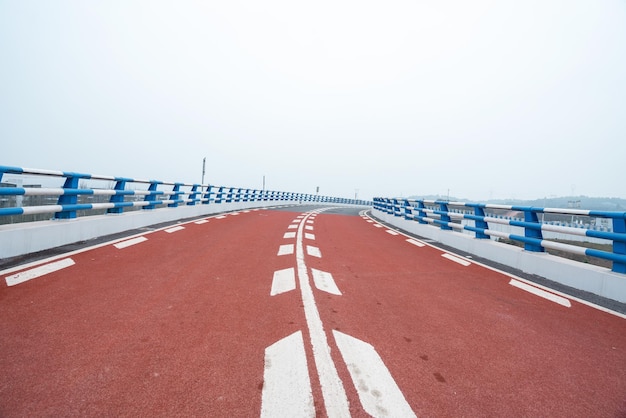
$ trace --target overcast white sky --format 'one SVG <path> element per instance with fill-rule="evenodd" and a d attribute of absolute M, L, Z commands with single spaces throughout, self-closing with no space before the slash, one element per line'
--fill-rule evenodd
<path fill-rule="evenodd" d="M 261 188 L 264 174 L 268 189 L 313 193 L 318 185 L 321 194 L 362 198 L 438 194 L 473 200 L 493 198 L 539 198 L 552 195 L 626 196 L 626 0 L 454 1 L 98 1 L 0 0 L 0 164 L 173 181 L 201 182 L 202 157 L 207 157 L 207 184 Z"/>

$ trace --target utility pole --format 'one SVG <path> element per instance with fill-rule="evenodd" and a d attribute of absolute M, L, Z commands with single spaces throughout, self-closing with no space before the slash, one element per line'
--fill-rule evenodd
<path fill-rule="evenodd" d="M 206 157 L 203 158 L 202 171 L 202 180 L 201 185 L 204 185 L 205 172 L 206 158 Z"/>

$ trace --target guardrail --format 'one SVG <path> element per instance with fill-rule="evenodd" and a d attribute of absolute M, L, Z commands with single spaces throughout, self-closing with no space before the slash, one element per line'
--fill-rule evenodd
<path fill-rule="evenodd" d="M 0 198 L 15 197 L 14 205 L 7 207 L 0 207 L 0 217 L 45 214 L 53 214 L 55 219 L 74 219 L 80 214 L 98 214 L 102 212 L 110 214 L 121 214 L 125 211 L 136 209 L 150 210 L 167 207 L 174 208 L 180 205 L 200 205 L 236 202 L 282 201 L 331 203 L 365 205 L 370 205 L 371 202 L 342 198 L 299 193 L 232 187 L 149 180 L 71 172 L 4 166 L 0 166 L 0 182 L 5 174 L 24 176 L 50 177 L 62 179 L 63 183 L 62 187 L 42 187 L 35 185 L 24 187 L 0 187 Z M 23 198 L 35 196 L 54 198 L 57 202 L 42 205 L 22 206 Z M 88 187 L 87 181 L 98 181 L 101 187 Z M 87 202 L 98 197 L 109 201 L 101 202 Z"/>
<path fill-rule="evenodd" d="M 568 253 L 600 258 L 612 262 L 612 271 L 626 274 L 626 212 L 619 212 L 503 205 L 435 200 L 405 199 L 376 197 L 373 203 L 373 209 L 423 224 L 431 224 L 445 231 L 470 232 L 477 239 L 501 238 L 522 243 L 526 251 L 535 252 L 543 252 L 547 249 L 560 250 Z M 578 237 L 582 236 L 603 239 L 612 246 L 612 252 L 554 241 L 544 237 L 544 232 L 553 232 Z M 578 222 L 576 227 L 560 225 L 559 221 L 546 221 L 546 217 L 550 218 L 556 216 L 580 217 L 588 221 L 596 219 L 606 219 L 611 224 L 606 228 L 591 228 L 592 222 Z M 494 229 L 496 225 L 504 225 L 523 229 L 523 235 Z M 516 216 L 523 214 L 523 218 Z"/>

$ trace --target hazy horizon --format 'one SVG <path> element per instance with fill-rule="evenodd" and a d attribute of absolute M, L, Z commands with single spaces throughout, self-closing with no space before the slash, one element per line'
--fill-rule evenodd
<path fill-rule="evenodd" d="M 86 2 L 34 0 L 30 2 L 10 1 L 0 2 L 0 86 L 0 164 L 190 183 L 201 182 L 202 158 L 207 157 L 206 183 L 260 189 L 265 175 L 267 189 L 326 195 L 370 199 L 375 196 L 455 195 L 478 201 L 493 198 L 541 198 L 552 195 L 625 196 L 626 156 L 626 2 L 618 0 L 584 1 L 394 1 L 386 2 L 350 1 L 305 3 L 285 1 L 176 1 Z"/>

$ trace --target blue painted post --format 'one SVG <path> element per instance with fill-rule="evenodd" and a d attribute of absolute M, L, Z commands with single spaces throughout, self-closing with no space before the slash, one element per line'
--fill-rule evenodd
<path fill-rule="evenodd" d="M 220 186 L 218 190 L 215 203 L 221 204 L 222 202 L 224 191 L 224 186 Z"/>
<path fill-rule="evenodd" d="M 193 184 L 190 196 L 190 200 L 192 200 L 186 204 L 191 206 L 196 205 L 196 200 L 199 193 L 198 188 L 201 185 L 195 184 Z"/>
<path fill-rule="evenodd" d="M 525 222 L 530 222 L 540 224 L 536 211 L 531 208 L 524 208 L 524 218 Z M 537 229 L 525 227 L 524 229 L 525 233 L 525 237 L 534 239 L 543 240 L 541 228 Z M 528 242 L 524 242 L 524 249 L 528 251 L 537 252 L 545 252 L 545 249 L 540 245 L 534 243 Z M 540 210 L 543 211 L 543 209 Z"/>
<path fill-rule="evenodd" d="M 114 189 L 115 191 L 120 193 L 111 196 L 109 203 L 122 203 L 125 199 L 125 195 L 121 192 L 124 191 L 126 186 L 128 179 L 122 178 L 116 178 L 116 183 Z M 123 207 L 115 207 L 107 209 L 107 213 L 118 214 L 123 213 Z"/>
<path fill-rule="evenodd" d="M 210 204 L 213 199 L 212 198 L 212 187 L 211 185 L 207 185 L 203 199 L 208 199 L 202 203 L 204 204 Z"/>
<path fill-rule="evenodd" d="M 182 192 L 180 190 L 181 183 L 175 183 L 172 191 L 175 192 L 171 195 L 170 199 L 175 201 L 172 203 L 168 204 L 168 207 L 178 207 L 179 202 L 178 201 Z"/>
<path fill-rule="evenodd" d="M 475 227 L 487 230 L 488 228 L 488 223 L 484 221 L 485 214 L 483 207 L 474 206 L 474 215 L 478 216 L 482 218 L 481 220 L 474 220 Z M 483 232 L 477 231 L 475 233 L 475 238 L 480 239 L 489 239 L 489 236 Z"/>
<path fill-rule="evenodd" d="M 404 202 L 404 218 L 407 220 L 412 220 L 413 218 L 412 211 L 412 207 L 409 202 L 408 199 L 405 199 Z"/>
<path fill-rule="evenodd" d="M 63 173 L 66 178 L 62 189 L 78 189 L 79 183 L 80 178 L 88 178 L 92 177 L 88 174 L 74 173 Z M 78 195 L 75 193 L 68 194 L 63 194 L 59 196 L 57 204 L 62 206 L 69 205 L 76 205 L 78 201 Z M 76 218 L 76 209 L 71 210 L 64 210 L 60 212 L 55 213 L 54 218 L 57 219 L 72 219 Z"/>
<path fill-rule="evenodd" d="M 421 224 L 428 224 L 428 222 L 422 219 L 421 218 L 426 218 L 427 216 L 426 212 L 424 211 L 426 207 L 425 206 L 423 200 L 419 200 L 418 202 L 417 200 L 418 206 L 418 215 L 420 218 L 418 218 L 418 222 Z"/>
<path fill-rule="evenodd" d="M 150 204 L 143 207 L 144 210 L 150 210 L 155 209 L 156 205 L 157 204 L 153 203 L 157 201 L 157 195 L 160 194 L 157 190 L 158 185 L 162 183 L 160 181 L 156 181 L 152 180 L 150 184 L 149 189 L 148 187 L 149 194 L 145 196 L 144 201 L 152 202 Z"/>
<path fill-rule="evenodd" d="M 624 217 L 620 218 L 614 217 L 613 220 L 613 232 L 615 233 L 626 234 L 626 220 Z M 613 240 L 613 253 L 615 254 L 626 255 L 626 242 L 622 241 Z M 615 261 L 613 261 L 612 271 L 620 273 L 626 273 L 626 263 Z"/>
<path fill-rule="evenodd" d="M 440 224 L 440 228 L 443 230 L 452 230 L 452 227 L 448 226 L 447 223 L 451 222 L 451 219 L 449 215 L 448 204 L 445 202 L 437 202 L 439 203 L 440 211 L 443 213 L 440 213 L 440 220 L 444 223 Z"/>

